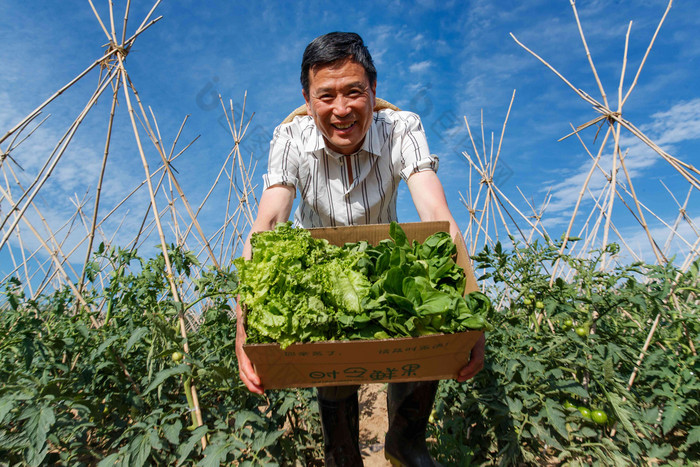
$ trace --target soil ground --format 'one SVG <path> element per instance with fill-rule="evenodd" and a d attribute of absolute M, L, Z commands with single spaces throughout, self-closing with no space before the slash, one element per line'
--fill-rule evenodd
<path fill-rule="evenodd" d="M 384 439 L 388 426 L 388 422 L 386 404 L 386 384 L 369 384 L 360 386 L 359 395 L 360 425 L 360 447 L 362 454 L 365 467 L 384 467 L 392 465 L 384 458 Z"/>

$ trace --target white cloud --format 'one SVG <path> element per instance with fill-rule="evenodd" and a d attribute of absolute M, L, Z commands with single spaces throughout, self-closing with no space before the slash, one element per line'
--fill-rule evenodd
<path fill-rule="evenodd" d="M 413 74 L 421 73 L 426 71 L 433 65 L 431 61 L 430 60 L 427 60 L 415 63 L 414 63 L 409 66 L 409 72 Z"/>
<path fill-rule="evenodd" d="M 648 132 L 656 136 L 655 142 L 661 145 L 677 143 L 683 141 L 696 139 L 700 139 L 700 97 L 690 101 L 677 103 L 670 110 L 655 113 L 650 117 L 654 120 L 650 124 L 644 125 L 640 128 L 643 132 Z"/>

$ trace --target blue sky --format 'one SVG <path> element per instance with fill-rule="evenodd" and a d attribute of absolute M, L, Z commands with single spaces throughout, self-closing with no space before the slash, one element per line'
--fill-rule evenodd
<path fill-rule="evenodd" d="M 469 166 L 461 152 L 474 153 L 463 122 L 466 115 L 480 151 L 482 111 L 488 154 L 492 131 L 497 145 L 512 93 L 516 93 L 502 146 L 495 183 L 522 211 L 528 208 L 520 193 L 539 206 L 549 190 L 552 197 L 544 218 L 552 235 L 562 234 L 591 159 L 575 137 L 557 143 L 573 126 L 585 123 L 598 115 L 551 72 L 513 41 L 509 32 L 556 67 L 574 85 L 600 100 L 569 1 L 358 1 L 340 8 L 334 2 L 235 2 L 216 0 L 206 2 L 168 1 L 157 7 L 155 15 L 164 17 L 139 37 L 125 63 L 142 101 L 152 109 L 165 144 L 172 144 L 185 117 L 189 116 L 175 152 L 199 137 L 175 164 L 188 197 L 197 205 L 204 197 L 233 143 L 224 125 L 218 94 L 239 108 L 247 91 L 246 116 L 254 112 L 243 154 L 259 161 L 256 181 L 261 184 L 269 138 L 276 124 L 302 102 L 298 69 L 305 45 L 318 35 L 334 30 L 357 31 L 365 40 L 378 68 L 378 96 L 421 115 L 432 151 L 440 156 L 440 173 L 452 211 L 464 231 L 469 216 L 459 197 L 469 192 Z M 0 3 L 0 28 L 3 38 L 0 56 L 0 130 L 2 134 L 102 54 L 105 37 L 87 1 L 69 0 L 55 2 L 14 0 Z M 700 36 L 696 1 L 675 1 L 635 88 L 622 114 L 675 157 L 697 166 L 700 129 Z M 629 86 L 668 2 L 656 0 L 579 0 L 577 7 L 591 53 L 612 105 L 616 100 L 628 23 L 632 21 L 625 88 Z M 37 201 L 51 226 L 62 225 L 75 210 L 70 198 L 92 197 L 103 151 L 110 97 L 108 90 L 83 125 Z M 674 222 L 679 210 L 661 180 L 682 204 L 688 187 L 662 159 L 623 132 L 628 164 L 639 198 L 668 223 Z M 32 138 L 11 153 L 26 171 L 19 176 L 29 180 L 95 88 L 98 78 L 94 72 L 45 111 L 52 116 Z M 143 172 L 124 105 L 121 98 L 105 193 L 105 205 L 114 204 L 142 180 Z M 201 216 L 210 230 L 221 224 L 221 198 L 209 201 Z M 127 33 L 132 33 L 154 3 L 140 0 L 133 1 Z M 418 218 L 405 188 L 399 197 L 401 221 Z M 616 222 L 627 238 L 639 237 L 632 217 L 622 213 Z M 117 28 L 120 32 L 125 0 L 114 1 Z M 123 232 L 136 227 L 141 218 L 127 216 L 121 222 Z M 697 194 L 693 192 L 687 213 L 698 222 Z M 106 0 L 93 0 L 104 21 L 109 22 Z M 584 142 L 595 151 L 595 128 L 582 133 Z M 132 209 L 144 208 L 148 196 L 143 189 Z M 592 183 L 595 193 L 605 182 L 600 175 Z M 663 225 L 656 222 L 660 241 L 666 238 Z M 475 178 L 471 190 L 479 189 Z"/>

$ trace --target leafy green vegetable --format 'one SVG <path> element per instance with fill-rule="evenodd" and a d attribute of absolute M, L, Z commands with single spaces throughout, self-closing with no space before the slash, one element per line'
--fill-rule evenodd
<path fill-rule="evenodd" d="M 276 226 L 274 231 L 256 233 L 252 236 L 253 256 L 251 262 L 239 258 L 234 260 L 240 279 L 239 293 L 248 310 L 247 321 L 248 341 L 252 343 L 277 342 L 284 348 L 292 343 L 324 340 L 373 339 L 460 332 L 469 329 L 490 329 L 486 317 L 491 309 L 489 299 L 478 291 L 463 297 L 465 282 L 464 271 L 451 259 L 456 253 L 456 247 L 448 233 L 437 232 L 421 243 L 410 243 L 399 224 L 393 222 L 390 227 L 391 239 L 383 240 L 375 248 L 366 242 L 350 243 L 341 248 L 331 245 L 325 240 L 312 238 L 307 230 L 292 228 L 290 222 Z"/>
<path fill-rule="evenodd" d="M 369 291 L 370 284 L 366 276 L 360 272 L 356 266 L 363 253 L 344 249 L 331 245 L 325 240 L 312 238 L 307 230 L 292 228 L 290 222 L 278 225 L 274 231 L 257 233 L 252 236 L 253 255 L 250 262 L 239 258 L 233 261 L 240 275 L 239 293 L 248 310 L 247 319 L 249 342 L 278 342 L 284 347 L 299 341 L 314 341 L 338 338 L 338 317 L 361 312 L 361 302 Z"/>

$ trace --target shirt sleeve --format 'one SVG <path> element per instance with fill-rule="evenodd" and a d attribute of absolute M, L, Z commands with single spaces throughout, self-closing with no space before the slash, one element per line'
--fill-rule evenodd
<path fill-rule="evenodd" d="M 400 172 L 403 179 L 407 181 L 410 176 L 417 172 L 430 170 L 437 172 L 439 163 L 438 156 L 430 154 L 426 136 L 419 115 L 409 112 L 401 112 L 406 115 L 402 118 L 404 125 L 398 130 L 402 133 L 400 138 L 401 150 L 401 158 L 403 166 Z"/>
<path fill-rule="evenodd" d="M 263 177 L 265 189 L 272 186 L 279 185 L 298 187 L 298 174 L 300 155 L 300 151 L 298 145 L 293 136 L 291 124 L 278 125 L 273 134 L 273 138 L 270 144 L 267 173 Z"/>

